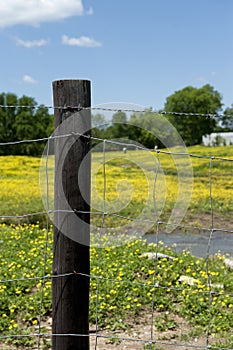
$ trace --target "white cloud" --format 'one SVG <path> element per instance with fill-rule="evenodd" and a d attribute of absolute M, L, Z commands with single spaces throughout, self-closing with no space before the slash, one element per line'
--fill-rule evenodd
<path fill-rule="evenodd" d="M 48 40 L 44 40 L 44 39 L 29 41 L 20 39 L 18 38 L 16 38 L 16 43 L 18 46 L 22 46 L 26 48 L 39 47 L 44 46 L 48 44 Z"/>
<path fill-rule="evenodd" d="M 36 84 L 37 82 L 35 79 L 28 75 L 24 75 L 23 78 L 23 82 L 26 83 L 32 84 Z"/>
<path fill-rule="evenodd" d="M 206 80 L 206 78 L 204 76 L 200 76 L 196 78 L 196 81 L 201 82 L 205 82 Z"/>
<path fill-rule="evenodd" d="M 101 47 L 102 45 L 101 43 L 97 41 L 92 38 L 86 36 L 82 36 L 78 38 L 73 38 L 66 36 L 68 35 L 63 35 L 62 38 L 62 44 L 67 45 L 73 46 L 88 47 Z"/>
<path fill-rule="evenodd" d="M 47 22 L 56 21 L 67 18 L 73 16 L 80 15 L 84 15 L 84 10 L 82 0 L 16 0 L 8 0 L 1 2 L 0 11 L 0 27 L 7 27 L 20 24 L 24 24 L 36 26 L 43 22 Z"/>

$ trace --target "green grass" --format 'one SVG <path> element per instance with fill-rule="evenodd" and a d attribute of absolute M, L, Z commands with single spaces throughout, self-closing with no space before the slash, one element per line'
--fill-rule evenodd
<path fill-rule="evenodd" d="M 96 304 L 98 300 L 98 326 L 103 330 L 114 332 L 119 330 L 130 331 L 131 323 L 136 323 L 139 318 L 143 325 L 144 315 L 151 315 L 152 303 L 156 314 L 154 328 L 163 336 L 167 329 L 173 331 L 179 328 L 177 317 L 184 319 L 190 329 L 183 333 L 180 341 L 186 342 L 200 336 L 204 336 L 209 331 L 214 349 L 233 348 L 233 321 L 232 317 L 233 305 L 232 291 L 233 287 L 233 272 L 224 266 L 222 255 L 208 260 L 193 257 L 186 251 L 179 255 L 160 243 L 158 247 L 159 252 L 172 255 L 174 260 L 161 259 L 156 262 L 140 257 L 143 252 L 156 251 L 157 247 L 140 240 L 130 241 L 126 243 L 118 247 L 101 249 L 91 248 L 91 275 L 102 278 L 91 278 L 90 307 L 90 323 L 94 324 L 96 320 Z M 39 314 L 42 322 L 41 332 L 48 332 L 46 321 L 51 315 L 51 280 L 29 279 L 34 277 L 39 278 L 45 274 L 52 274 L 52 232 L 48 234 L 46 269 L 44 265 L 44 256 L 46 245 L 45 216 L 39 215 L 15 220 L 4 219 L 0 227 L 0 334 L 4 336 L 38 333 Z M 99 206 L 103 197 L 103 190 L 106 185 L 106 203 L 113 212 L 120 202 L 118 214 L 135 218 L 140 214 L 147 200 L 148 188 L 150 195 L 158 162 L 157 156 L 149 152 L 133 151 L 126 154 L 118 152 L 106 153 L 106 182 L 103 181 L 103 153 L 94 153 L 92 162 L 95 176 L 97 200 L 91 204 Z M 1 179 L 0 216 L 19 215 L 44 211 L 40 192 L 39 179 L 40 157 L 0 157 Z M 232 197 L 233 179 L 232 162 L 212 159 L 212 189 L 215 224 L 224 225 L 231 227 L 233 206 Z M 191 225 L 196 220 L 203 227 L 202 219 L 210 214 L 210 158 L 202 159 L 191 157 L 193 169 L 193 191 L 185 222 Z M 166 196 L 163 210 L 159 219 L 168 219 L 177 197 L 177 171 L 171 156 L 163 153 L 159 153 L 160 168 L 166 177 Z M 197 146 L 188 149 L 191 154 L 233 158 L 233 147 L 218 147 L 212 148 Z M 23 338 L 9 338 L 5 340 L 13 346 L 32 348 L 36 338 L 27 337 Z M 119 218 L 108 216 L 105 221 L 107 227 L 119 226 Z M 182 274 L 197 280 L 193 286 L 178 281 Z M 52 178 L 53 169 L 49 168 L 50 201 L 53 197 Z M 50 348 L 50 340 L 42 338 L 43 348 Z M 93 216 L 92 222 L 101 227 L 101 221 Z M 159 178 L 157 188 L 161 189 L 163 179 Z M 153 213 L 153 201 L 149 201 L 152 206 L 147 211 Z M 155 350 L 160 348 L 159 343 L 153 345 Z M 214 293 L 209 293 L 209 281 Z M 158 194 L 157 201 L 163 198 L 163 194 Z M 125 181 L 131 182 L 132 188 L 128 186 Z M 128 233 L 122 228 L 122 235 Z M 152 347 L 146 344 L 144 349 Z M 10 222 L 20 225 L 10 225 Z M 223 285 L 222 289 L 216 285 Z M 43 301 L 41 298 L 43 288 Z M 158 284 L 156 288 L 154 282 Z"/>
<path fill-rule="evenodd" d="M 214 338 L 216 350 L 222 347 L 216 347 L 218 343 L 233 347 L 233 298 L 232 294 L 233 280 L 233 271 L 227 269 L 223 262 L 223 256 L 216 256 L 208 260 L 208 266 L 205 259 L 192 257 L 189 252 L 185 251 L 179 255 L 160 242 L 157 251 L 171 255 L 175 260 L 169 260 L 165 258 L 155 261 L 140 256 L 144 252 L 157 252 L 156 244 L 148 244 L 140 239 L 119 247 L 102 249 L 91 248 L 91 269 L 90 314 L 90 323 L 95 325 L 96 317 L 96 303 L 98 299 L 98 327 L 103 330 L 114 331 L 129 330 L 131 323 L 136 321 L 139 316 L 142 323 L 140 327 L 144 325 L 143 314 L 151 315 L 152 305 L 156 314 L 154 321 L 154 326 L 162 338 L 163 333 L 168 330 L 176 330 L 179 326 L 176 317 L 178 316 L 186 320 L 192 330 L 199 329 L 200 334 L 204 336 L 208 330 Z M 48 332 L 45 321 L 51 314 L 51 280 L 46 278 L 44 286 L 42 280 L 31 280 L 27 278 L 40 277 L 46 274 L 51 274 L 52 254 L 52 232 L 48 236 L 47 259 L 45 272 L 44 268 L 44 259 L 46 236 L 46 231 L 41 229 L 36 225 L 30 225 L 11 227 L 3 224 L 0 228 L 0 240 L 2 247 L 0 255 L 0 316 L 0 332 L 3 336 L 15 334 L 32 334 L 38 332 L 39 314 L 43 323 L 42 332 Z M 8 342 L 12 345 L 31 347 L 36 339 L 30 337 L 15 339 L 8 338 Z M 179 282 L 180 275 L 185 275 L 195 279 L 195 284 L 191 286 L 184 282 Z M 43 348 L 49 348 L 49 340 L 44 340 Z M 22 281 L 4 282 L 8 280 L 26 278 Z M 187 339 L 192 339 L 192 334 L 187 332 Z M 209 282 L 213 287 L 210 295 Z M 43 288 L 43 297 L 41 305 L 41 292 Z M 183 332 L 183 342 L 186 337 Z"/>

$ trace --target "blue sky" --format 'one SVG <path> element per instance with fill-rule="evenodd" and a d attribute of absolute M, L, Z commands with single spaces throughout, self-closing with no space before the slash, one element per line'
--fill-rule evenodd
<path fill-rule="evenodd" d="M 90 79 L 92 83 L 92 105 L 114 102 L 128 102 L 158 109 L 163 108 L 165 99 L 175 91 L 190 85 L 198 87 L 208 83 L 222 94 L 225 108 L 233 104 L 233 0 L 97 0 L 7 0 L 0 6 L 0 41 L 1 49 L 0 92 L 12 92 L 20 96 L 24 94 L 35 98 L 39 104 L 52 105 L 52 81 L 59 79 Z"/>

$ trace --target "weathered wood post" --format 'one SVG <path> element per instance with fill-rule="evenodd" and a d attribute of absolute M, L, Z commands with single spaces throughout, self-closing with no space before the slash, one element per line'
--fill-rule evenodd
<path fill-rule="evenodd" d="M 54 249 L 53 272 L 54 277 L 52 282 L 53 302 L 52 350 L 89 350 L 89 277 L 90 272 L 89 253 L 90 231 L 90 173 L 91 163 L 90 152 L 91 114 L 90 110 L 83 110 L 77 107 L 90 107 L 91 103 L 90 90 L 90 81 L 84 80 L 61 80 L 53 82 L 53 86 L 55 137 L 55 142 L 54 146 L 55 154 L 54 219 Z"/>

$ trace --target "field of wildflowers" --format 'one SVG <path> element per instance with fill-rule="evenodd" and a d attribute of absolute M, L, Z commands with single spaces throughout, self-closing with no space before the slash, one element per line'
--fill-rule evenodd
<path fill-rule="evenodd" d="M 167 221 L 178 196 L 177 169 L 172 156 L 165 153 L 158 154 L 145 151 L 128 151 L 126 155 L 121 152 L 110 152 L 110 158 L 106 157 L 106 166 L 103 168 L 103 153 L 93 153 L 92 168 L 92 208 L 102 211 L 102 202 L 105 198 L 107 211 L 136 219 L 146 204 L 149 212 L 154 213 L 154 201 L 153 194 L 156 171 L 160 171 L 161 175 L 156 177 L 156 184 L 157 190 L 155 200 L 157 200 L 159 219 Z M 183 220 L 190 223 L 194 217 L 200 217 L 200 213 L 210 215 L 210 158 L 212 155 L 211 174 L 212 208 L 215 216 L 223 215 L 230 219 L 233 210 L 232 191 L 233 181 L 232 172 L 233 150 L 232 146 L 216 147 L 209 147 L 196 146 L 188 148 L 189 153 L 196 156 L 190 158 L 193 170 L 192 187 L 192 195 L 187 210 L 187 214 Z M 40 212 L 45 210 L 43 204 L 40 185 L 45 179 L 40 177 L 41 158 L 37 157 L 15 156 L 1 156 L 0 161 L 1 175 L 0 216 L 17 215 Z M 53 161 L 51 160 L 48 171 L 49 175 L 49 197 L 52 204 L 53 199 Z M 44 215 L 36 215 L 27 217 L 19 221 L 29 223 L 44 222 Z M 106 219 L 106 225 L 115 226 L 118 219 L 111 216 Z M 101 220 L 93 216 L 92 220 L 97 224 L 101 225 Z M 216 157 L 231 159 L 232 161 L 220 160 Z M 181 180 L 185 182 L 185 174 Z M 206 155 L 207 158 L 198 158 Z"/>
<path fill-rule="evenodd" d="M 118 247 L 97 248 L 91 246 L 91 282 L 90 305 L 90 323 L 95 324 L 97 316 L 99 329 L 112 332 L 123 330 L 127 333 L 140 318 L 140 328 L 153 313 L 157 313 L 153 323 L 154 331 L 159 333 L 158 342 L 165 340 L 173 343 L 185 343 L 191 339 L 208 336 L 209 342 L 213 349 L 233 348 L 233 272 L 224 263 L 224 256 L 219 254 L 208 259 L 195 257 L 185 250 L 180 254 L 159 241 L 158 245 L 148 244 L 144 240 L 136 239 Z M 51 316 L 51 287 L 52 255 L 52 228 L 48 233 L 44 225 L 45 217 L 39 216 L 26 217 L 11 224 L 9 219 L 2 219 L 0 229 L 0 336 L 35 334 L 50 332 L 48 320 Z M 100 166 L 104 156 L 100 153 L 93 154 L 93 167 L 97 169 L 93 181 L 98 198 L 105 198 L 110 211 L 120 207 L 119 214 L 136 218 L 147 201 L 149 181 L 154 182 L 154 176 L 157 163 L 150 163 L 151 156 L 147 159 L 142 151 L 133 151 L 122 154 L 114 151 L 105 168 Z M 19 215 L 44 211 L 43 205 L 40 195 L 39 176 L 40 158 L 11 156 L 0 157 L 1 177 L 0 216 Z M 212 207 L 216 225 L 225 223 L 225 219 L 231 217 L 233 208 L 232 195 L 232 162 L 212 158 L 211 163 L 211 188 L 213 200 Z M 208 218 L 211 225 L 210 204 L 210 159 L 193 157 L 193 191 L 185 222 L 192 223 L 193 218 L 201 220 L 205 214 Z M 158 158 L 166 178 L 166 196 L 161 218 L 166 219 L 171 211 L 177 196 L 176 168 L 170 155 L 161 153 Z M 206 148 L 199 146 L 189 148 L 190 153 L 200 156 L 205 155 L 233 159 L 233 149 L 229 147 Z M 30 348 L 39 340 L 35 337 L 0 338 L 0 348 L 3 341 L 21 349 Z M 141 256 L 146 252 L 157 252 L 169 255 L 172 259 L 166 258 L 151 260 Z M 178 335 L 175 331 L 180 328 L 176 317 L 184 319 L 190 327 Z M 105 221 L 106 226 L 114 226 L 118 218 L 110 216 Z M 41 338 L 43 349 L 50 349 L 50 338 Z M 98 226 L 102 226 L 97 216 L 91 219 Z M 149 158 L 145 173 L 140 165 L 145 163 Z M 166 338 L 166 330 L 174 332 L 170 338 Z M 134 188 L 134 192 L 125 181 L 130 181 Z M 125 194 L 118 207 L 119 196 Z M 96 303 L 98 303 L 98 315 L 96 315 Z M 224 219 L 218 223 L 219 216 Z M 47 275 L 46 280 L 40 277 Z"/>
<path fill-rule="evenodd" d="M 135 240 L 123 246 L 103 249 L 91 248 L 91 273 L 90 312 L 90 323 L 94 325 L 98 316 L 98 329 L 112 332 L 118 330 L 129 331 L 139 317 L 141 321 L 140 328 L 146 323 L 142 316 L 146 313 L 151 319 L 152 309 L 156 314 L 154 321 L 154 330 L 160 334 L 157 342 L 164 340 L 164 332 L 169 330 L 174 332 L 171 342 L 184 343 L 191 338 L 205 335 L 208 330 L 214 350 L 233 345 L 233 297 L 232 293 L 233 279 L 233 272 L 224 265 L 224 256 L 216 255 L 207 261 L 203 258 L 195 258 L 187 251 L 178 254 L 170 248 L 164 246 L 162 242 L 149 244 L 142 240 Z M 0 301 L 0 332 L 2 336 L 35 334 L 39 332 L 48 334 L 50 330 L 46 321 L 51 315 L 51 283 L 52 247 L 52 231 L 47 232 L 36 225 L 11 226 L 3 224 L 0 227 L 1 256 L 0 261 L 1 266 Z M 24 338 L 8 338 L 4 340 L 20 348 L 25 347 L 31 348 L 38 340 L 34 337 L 29 336 Z M 183 318 L 191 326 L 187 332 L 183 331 L 181 335 L 175 336 L 175 330 L 179 327 L 177 317 Z M 155 261 L 141 256 L 146 252 L 157 252 L 169 255 L 172 259 L 165 257 Z M 48 338 L 43 338 L 43 349 L 50 349 L 50 342 Z M 96 316 L 96 303 L 98 299 L 98 313 Z M 49 277 L 45 279 L 40 278 L 45 275 Z"/>

